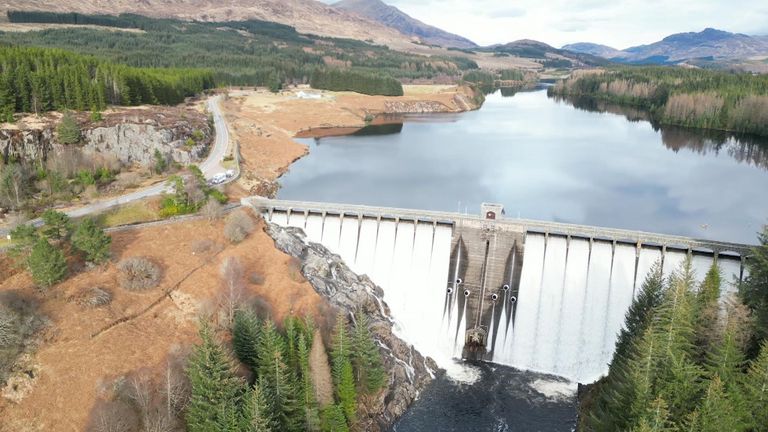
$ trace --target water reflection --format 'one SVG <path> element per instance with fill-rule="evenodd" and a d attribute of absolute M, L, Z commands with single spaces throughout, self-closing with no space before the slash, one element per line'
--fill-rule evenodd
<path fill-rule="evenodd" d="M 748 164 L 768 170 L 768 138 L 732 133 L 726 131 L 699 129 L 665 125 L 661 125 L 651 120 L 650 115 L 647 111 L 640 109 L 618 105 L 585 96 L 573 97 L 550 96 L 559 103 L 567 103 L 580 110 L 589 112 L 606 113 L 621 115 L 631 122 L 649 122 L 655 131 L 660 131 L 662 142 L 665 147 L 676 152 L 683 150 L 688 150 L 703 155 L 712 154 L 717 155 L 722 153 L 727 155 L 739 162 Z"/>
<path fill-rule="evenodd" d="M 481 202 L 499 202 L 506 206 L 508 216 L 641 230 L 752 244 L 768 215 L 768 177 L 765 146 L 759 142 L 725 134 L 655 126 L 644 120 L 642 111 L 619 111 L 617 107 L 575 105 L 549 98 L 543 90 L 502 97 L 498 92 L 489 96 L 481 110 L 467 113 L 407 116 L 399 133 L 331 137 L 305 141 L 310 147 L 309 155 L 295 163 L 281 181 L 280 198 L 437 210 L 477 212 Z"/>

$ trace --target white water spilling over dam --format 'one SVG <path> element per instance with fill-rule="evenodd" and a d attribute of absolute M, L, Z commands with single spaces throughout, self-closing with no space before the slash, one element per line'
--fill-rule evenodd
<path fill-rule="evenodd" d="M 384 290 L 384 299 L 395 318 L 397 334 L 444 367 L 450 367 L 454 359 L 473 357 L 523 369 L 559 375 L 580 382 L 592 382 L 606 372 L 627 310 L 654 263 L 660 262 L 666 277 L 678 269 L 689 256 L 697 280 L 701 281 L 716 258 L 727 290 L 735 290 L 735 283 L 744 278 L 743 256 L 749 246 L 643 233 L 523 220 L 494 220 L 458 214 L 247 198 L 243 202 L 256 208 L 273 224 L 301 228 L 310 242 L 320 243 L 339 255 L 354 272 L 367 275 Z"/>

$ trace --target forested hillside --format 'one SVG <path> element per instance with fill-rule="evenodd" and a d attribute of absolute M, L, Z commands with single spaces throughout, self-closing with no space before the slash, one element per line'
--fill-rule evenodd
<path fill-rule="evenodd" d="M 617 340 L 615 355 L 607 376 L 596 384 L 583 400 L 581 426 L 587 431 L 655 431 L 740 432 L 768 430 L 768 305 L 765 288 L 768 281 L 768 230 L 761 237 L 762 246 L 756 248 L 748 261 L 750 274 L 737 296 L 721 293 L 726 283 L 716 266 L 712 266 L 701 285 L 694 283 L 689 262 L 669 279 L 664 279 L 659 266 L 647 277 L 639 295 L 627 314 L 625 327 Z"/>
<path fill-rule="evenodd" d="M 403 89 L 401 83 L 392 77 L 376 75 L 349 70 L 333 69 L 317 69 L 312 75 L 310 83 L 313 88 L 340 91 L 352 91 L 367 94 L 376 94 L 390 96 L 403 96 Z"/>
<path fill-rule="evenodd" d="M 192 69 L 158 69 L 129 67 L 56 49 L 13 47 L 0 47 L 0 112 L 3 121 L 11 121 L 13 112 L 42 112 L 67 109 L 100 111 L 107 105 L 178 104 L 187 97 L 214 86 L 213 74 L 210 70 Z"/>
<path fill-rule="evenodd" d="M 724 130 L 764 135 L 768 135 L 768 76 L 673 67 L 626 67 L 601 71 L 590 71 L 577 74 L 551 88 L 550 94 L 578 96 L 588 96 L 620 104 L 635 106 L 649 110 L 655 120 L 665 124 Z"/>
<path fill-rule="evenodd" d="M 293 28 L 285 25 L 255 20 L 235 22 L 188 22 L 166 19 L 154 19 L 135 15 L 99 16 L 29 12 L 16 12 L 8 15 L 13 22 L 29 22 L 91 24 L 120 28 L 129 28 L 143 30 L 139 32 L 107 31 L 89 28 L 61 28 L 23 33 L 0 33 L 0 44 L 49 47 L 65 49 L 96 56 L 132 67 L 173 68 L 208 68 L 214 71 L 216 84 L 221 85 L 265 85 L 275 89 L 286 83 L 307 83 L 316 68 L 332 68 L 349 69 L 370 75 L 389 76 L 402 80 L 445 78 L 451 79 L 460 77 L 463 70 L 478 68 L 473 61 L 459 57 L 428 57 L 393 51 L 386 47 L 355 40 L 327 38 L 300 34 Z"/>

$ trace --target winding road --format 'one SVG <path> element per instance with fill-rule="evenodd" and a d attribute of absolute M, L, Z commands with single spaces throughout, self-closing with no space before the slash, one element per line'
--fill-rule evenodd
<path fill-rule="evenodd" d="M 198 166 L 207 179 L 211 179 L 214 175 L 225 171 L 222 162 L 229 144 L 229 135 L 227 127 L 219 107 L 220 96 L 214 96 L 208 100 L 208 109 L 213 116 L 216 135 L 211 149 L 206 159 Z M 170 189 L 165 180 L 151 186 L 133 191 L 116 197 L 95 202 L 76 208 L 65 210 L 64 213 L 73 218 L 80 217 L 90 214 L 98 213 L 111 208 L 138 200 L 162 194 Z M 43 224 L 40 218 L 29 221 L 37 227 Z M 0 236 L 4 237 L 9 233 L 7 229 L 0 228 Z"/>

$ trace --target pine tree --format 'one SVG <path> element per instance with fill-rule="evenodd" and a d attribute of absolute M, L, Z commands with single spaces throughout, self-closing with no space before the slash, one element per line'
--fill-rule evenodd
<path fill-rule="evenodd" d="M 339 405 L 333 404 L 323 409 L 321 415 L 321 430 L 324 432 L 348 432 L 349 428 L 346 422 L 343 410 Z"/>
<path fill-rule="evenodd" d="M 59 142 L 66 145 L 79 143 L 81 137 L 81 130 L 74 117 L 70 112 L 65 112 L 57 128 L 58 138 Z"/>
<path fill-rule="evenodd" d="M 283 340 L 274 325 L 269 319 L 263 322 L 259 340 L 258 351 L 258 376 L 264 379 L 265 385 L 264 389 L 268 394 L 272 404 L 278 431 L 300 431 L 304 413 L 299 410 L 295 376 L 284 362 L 285 354 L 285 345 Z"/>
<path fill-rule="evenodd" d="M 764 340 L 768 340 L 768 224 L 758 236 L 760 245 L 753 248 L 749 258 L 746 263 L 749 274 L 739 288 L 740 295 L 744 303 L 749 306 L 755 319 L 755 331 L 747 353 L 749 358 L 756 357 Z"/>
<path fill-rule="evenodd" d="M 55 248 L 44 238 L 39 238 L 32 248 L 27 260 L 28 267 L 33 279 L 39 284 L 45 287 L 49 287 L 63 279 L 66 275 L 68 270 L 65 256 L 61 251 Z"/>
<path fill-rule="evenodd" d="M 247 393 L 244 399 L 243 418 L 243 423 L 242 432 L 271 432 L 275 430 L 269 405 L 259 382 L 257 381 Z"/>
<path fill-rule="evenodd" d="M 713 262 L 698 290 L 696 297 L 696 310 L 697 318 L 695 343 L 697 354 L 697 358 L 700 360 L 705 358 L 707 353 L 711 350 L 710 344 L 714 330 L 714 325 L 717 321 L 721 283 L 721 277 L 719 268 L 717 262 Z"/>
<path fill-rule="evenodd" d="M 755 427 L 755 431 L 764 432 L 768 431 L 768 341 L 764 341 L 757 357 L 751 363 L 744 381 L 744 394 L 750 408 L 752 419 L 752 425 Z"/>
<path fill-rule="evenodd" d="M 207 323 L 202 323 L 200 330 L 201 344 L 197 346 L 190 358 L 187 371 L 191 386 L 191 394 L 185 417 L 188 431 L 193 432 L 217 432 L 225 430 L 233 430 L 232 425 L 241 423 L 236 411 L 241 403 L 244 390 L 244 384 L 240 378 L 236 377 L 232 360 L 214 338 L 212 331 Z"/>
<path fill-rule="evenodd" d="M 357 402 L 356 403 L 357 396 L 354 377 L 353 367 L 350 358 L 351 354 L 350 347 L 350 338 L 348 332 L 346 318 L 340 313 L 337 317 L 334 330 L 331 354 L 332 364 L 332 376 L 334 381 L 337 398 L 347 420 L 349 425 L 354 424 L 356 420 Z"/>
<path fill-rule="evenodd" d="M 385 374 L 381 362 L 380 352 L 376 344 L 370 331 L 370 325 L 368 317 L 360 308 L 355 312 L 355 322 L 354 329 L 351 340 L 351 356 L 352 362 L 355 368 L 357 382 L 363 390 L 369 393 L 374 393 L 383 387 L 385 383 Z"/>
<path fill-rule="evenodd" d="M 259 321 L 255 314 L 249 309 L 238 309 L 235 313 L 233 329 L 233 347 L 237 357 L 241 362 L 250 368 L 252 372 L 257 373 L 258 361 L 257 348 L 259 343 L 260 327 Z"/>
<path fill-rule="evenodd" d="M 92 218 L 85 218 L 76 228 L 72 236 L 72 245 L 86 255 L 86 260 L 95 263 L 101 263 L 105 261 L 109 258 L 110 254 L 111 237 L 106 234 L 96 223 Z"/>
<path fill-rule="evenodd" d="M 52 209 L 48 209 L 43 213 L 41 217 L 44 223 L 44 225 L 41 230 L 44 236 L 50 239 L 55 240 L 67 239 L 71 235 L 73 227 L 71 220 L 66 214 L 56 211 Z"/>
<path fill-rule="evenodd" d="M 669 420 L 669 413 L 666 402 L 661 398 L 657 398 L 650 405 L 638 422 L 637 426 L 631 429 L 634 432 L 671 432 L 675 430 L 675 428 Z"/>
<path fill-rule="evenodd" d="M 739 411 L 730 400 L 719 376 L 715 375 L 710 383 L 705 396 L 696 412 L 690 418 L 689 429 L 699 432 L 720 432 L 725 431 L 734 432 L 747 431 L 747 426 L 739 414 Z"/>
<path fill-rule="evenodd" d="M 299 367 L 300 385 L 301 405 L 304 411 L 304 431 L 315 431 L 319 430 L 320 423 L 317 404 L 315 397 L 315 391 L 309 364 L 309 349 L 304 335 L 300 333 L 297 345 L 297 350 Z"/>

